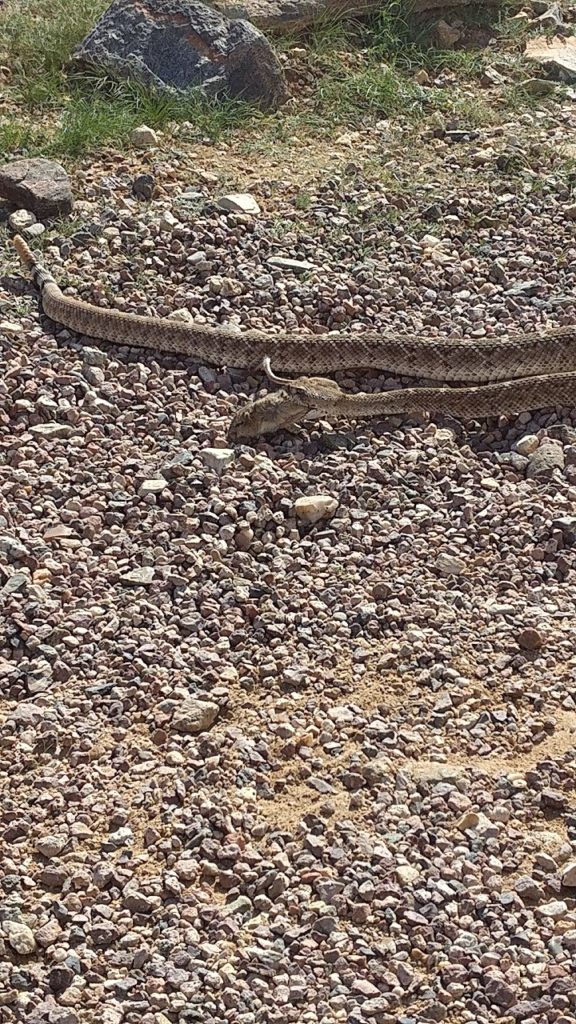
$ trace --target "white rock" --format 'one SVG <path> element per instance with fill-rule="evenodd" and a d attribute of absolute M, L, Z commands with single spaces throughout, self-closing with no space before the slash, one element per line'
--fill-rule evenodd
<path fill-rule="evenodd" d="M 22 325 L 17 323 L 12 322 L 7 320 L 2 320 L 4 321 L 0 321 L 0 335 L 3 333 L 10 336 L 15 335 L 22 333 L 23 329 Z"/>
<path fill-rule="evenodd" d="M 150 494 L 154 495 L 159 494 L 166 488 L 167 482 L 164 477 L 158 477 L 156 478 L 150 478 L 143 481 L 140 486 L 138 492 L 140 496 L 145 496 Z"/>
<path fill-rule="evenodd" d="M 576 887 L 576 861 L 572 861 L 567 864 L 563 871 L 561 880 L 563 885 L 567 887 Z"/>
<path fill-rule="evenodd" d="M 410 865 L 401 865 L 396 868 L 396 875 L 399 882 L 403 885 L 410 885 L 420 878 L 420 871 L 416 868 Z"/>
<path fill-rule="evenodd" d="M 159 224 L 160 229 L 164 231 L 171 231 L 179 222 L 178 220 L 170 210 L 164 210 L 160 217 Z"/>
<path fill-rule="evenodd" d="M 297 272 L 304 272 L 313 270 L 316 266 L 308 261 L 281 257 L 271 257 L 266 260 L 268 266 L 279 269 L 290 270 Z"/>
<path fill-rule="evenodd" d="M 10 214 L 8 221 L 11 228 L 15 231 L 22 231 L 36 222 L 36 217 L 32 212 L 25 209 L 19 209 Z"/>
<path fill-rule="evenodd" d="M 120 577 L 121 581 L 128 584 L 137 585 L 148 585 L 152 583 L 155 575 L 154 568 L 150 566 L 144 566 L 132 570 L 124 574 Z"/>
<path fill-rule="evenodd" d="M 425 249 L 433 249 L 438 247 L 444 244 L 442 239 L 430 234 L 426 234 L 420 241 L 420 246 Z"/>
<path fill-rule="evenodd" d="M 454 575 L 459 575 L 466 569 L 466 564 L 461 558 L 442 551 L 437 557 L 435 563 L 436 568 L 445 576 Z"/>
<path fill-rule="evenodd" d="M 7 920 L 2 923 L 2 930 L 6 937 L 8 943 L 15 952 L 21 955 L 30 955 L 36 948 L 36 942 L 32 930 L 26 925 L 18 922 Z"/>
<path fill-rule="evenodd" d="M 139 149 L 147 149 L 158 145 L 158 136 L 154 130 L 145 125 L 142 125 L 132 130 L 130 137 L 131 144 Z"/>
<path fill-rule="evenodd" d="M 182 308 L 171 311 L 165 319 L 186 323 L 194 323 L 194 317 L 190 310 L 186 308 Z"/>
<path fill-rule="evenodd" d="M 50 439 L 57 438 L 69 438 L 75 431 L 71 425 L 63 423 L 48 422 L 34 425 L 29 428 L 31 433 L 36 436 Z"/>
<path fill-rule="evenodd" d="M 536 912 L 542 916 L 556 920 L 562 919 L 568 913 L 568 907 L 565 901 L 561 900 L 553 900 L 548 903 L 535 908 Z"/>
<path fill-rule="evenodd" d="M 527 456 L 536 451 L 540 444 L 539 438 L 533 434 L 528 434 L 518 439 L 514 446 L 516 451 L 522 455 Z"/>
<path fill-rule="evenodd" d="M 174 713 L 172 724 L 177 731 L 185 733 L 198 733 L 207 729 L 213 724 L 219 713 L 219 706 L 211 701 L 206 701 L 190 698 L 184 700 Z"/>
<path fill-rule="evenodd" d="M 296 516 L 304 522 L 313 524 L 322 519 L 332 516 L 338 508 L 338 501 L 334 498 L 328 495 L 322 495 L 319 494 L 302 497 L 297 499 L 294 504 L 294 509 Z"/>
<path fill-rule="evenodd" d="M 260 213 L 260 208 L 256 200 L 251 194 L 239 193 L 234 193 L 223 196 L 218 199 L 218 206 L 227 211 L 256 215 Z"/>
<path fill-rule="evenodd" d="M 48 834 L 39 837 L 36 841 L 35 846 L 36 850 L 44 856 L 48 858 L 55 857 L 59 855 L 65 847 L 68 841 L 67 836 L 63 835 Z"/>
<path fill-rule="evenodd" d="M 223 448 L 205 448 L 200 453 L 205 465 L 219 473 L 221 473 L 233 460 L 235 456 L 235 452 L 231 449 Z"/>

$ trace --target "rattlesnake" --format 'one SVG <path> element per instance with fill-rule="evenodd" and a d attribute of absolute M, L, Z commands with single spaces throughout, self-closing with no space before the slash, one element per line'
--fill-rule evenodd
<path fill-rule="evenodd" d="M 509 338 L 425 338 L 366 332 L 312 336 L 286 333 L 272 334 L 262 331 L 237 332 L 223 327 L 209 327 L 103 309 L 63 294 L 56 282 L 19 235 L 12 239 L 19 255 L 40 290 L 43 310 L 51 319 L 82 335 L 114 343 L 183 354 L 202 363 L 254 370 L 266 363 L 271 378 L 270 364 L 283 371 L 307 374 L 354 368 L 384 369 L 395 374 L 441 381 L 482 382 L 481 386 L 458 388 L 429 387 L 347 395 L 330 379 L 304 376 L 292 381 L 276 378 L 282 389 L 246 406 L 235 415 L 230 428 L 230 438 L 238 440 L 269 433 L 314 413 L 324 418 L 380 416 L 436 411 L 470 419 L 515 411 L 576 403 L 576 327 L 551 328 L 544 333 L 517 334 Z"/>

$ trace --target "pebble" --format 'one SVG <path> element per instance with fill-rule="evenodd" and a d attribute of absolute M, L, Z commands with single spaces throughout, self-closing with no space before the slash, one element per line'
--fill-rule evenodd
<path fill-rule="evenodd" d="M 539 438 L 535 435 L 525 435 L 515 443 L 515 450 L 520 454 L 526 456 L 532 455 L 538 448 L 540 444 Z"/>
<path fill-rule="evenodd" d="M 135 148 L 144 150 L 158 146 L 158 137 L 156 132 L 144 124 L 131 130 L 130 141 Z"/>
<path fill-rule="evenodd" d="M 549 479 L 555 472 L 564 470 L 565 464 L 565 457 L 564 450 L 561 444 L 549 441 L 541 444 L 539 448 L 530 456 L 526 472 L 526 479 Z"/>
<path fill-rule="evenodd" d="M 308 524 L 313 524 L 327 518 L 332 517 L 338 508 L 338 500 L 327 495 L 316 494 L 298 498 L 294 503 L 294 511 L 298 519 Z"/>
<path fill-rule="evenodd" d="M 145 586 L 149 585 L 154 582 L 155 574 L 154 567 L 148 566 L 132 569 L 128 572 L 121 575 L 120 578 L 123 583 L 132 585 Z"/>
<path fill-rule="evenodd" d="M 460 575 L 466 570 L 466 564 L 464 560 L 458 557 L 445 552 L 440 552 L 437 557 L 435 563 L 436 567 L 443 576 Z"/>
<path fill-rule="evenodd" d="M 22 232 L 27 228 L 36 223 L 36 217 L 32 212 L 25 209 L 19 209 L 9 215 L 8 220 L 10 227 L 16 232 Z"/>
<path fill-rule="evenodd" d="M 297 260 L 289 258 L 279 257 L 270 257 L 267 261 L 267 265 L 274 268 L 279 269 L 297 272 L 306 272 L 315 269 L 314 264 L 308 261 Z"/>
<path fill-rule="evenodd" d="M 172 727 L 180 732 L 193 734 L 205 731 L 214 723 L 219 713 L 219 706 L 213 702 L 191 698 L 183 701 L 175 711 L 172 720 Z"/>
<path fill-rule="evenodd" d="M 544 643 L 544 639 L 541 633 L 536 628 L 526 627 L 518 634 L 517 639 L 518 645 L 523 649 L 529 651 L 536 651 L 543 647 Z"/>
<path fill-rule="evenodd" d="M 218 473 L 222 473 L 235 459 L 235 453 L 233 449 L 221 448 L 204 448 L 201 453 L 202 460 L 206 466 Z"/>
<path fill-rule="evenodd" d="M 220 197 L 217 202 L 219 207 L 224 210 L 237 213 L 243 213 L 249 215 L 257 215 L 261 213 L 260 207 L 256 199 L 250 193 L 232 193 Z"/>
<path fill-rule="evenodd" d="M 561 878 L 563 886 L 570 887 L 576 887 L 576 861 L 572 861 L 566 865 L 563 869 Z"/>
<path fill-rule="evenodd" d="M 29 955 L 35 951 L 36 947 L 36 941 L 33 932 L 26 924 L 11 920 L 4 920 L 1 925 L 1 929 L 5 936 L 8 944 L 14 952 L 24 956 Z"/>

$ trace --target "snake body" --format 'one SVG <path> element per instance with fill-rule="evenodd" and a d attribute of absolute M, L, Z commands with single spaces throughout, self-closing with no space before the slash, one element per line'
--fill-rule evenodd
<path fill-rule="evenodd" d="M 551 328 L 544 333 L 520 333 L 508 338 L 428 338 L 366 332 L 310 336 L 290 333 L 271 334 L 261 331 L 239 332 L 225 328 L 182 323 L 166 318 L 147 317 L 98 307 L 63 294 L 54 278 L 19 235 L 12 239 L 18 254 L 39 288 L 44 313 L 56 322 L 87 338 L 159 351 L 179 353 L 202 363 L 252 370 L 260 368 L 265 357 L 280 371 L 309 375 L 345 369 L 377 369 L 404 376 L 449 382 L 453 381 L 482 385 L 458 388 L 412 388 L 376 394 L 345 395 L 332 381 L 305 377 L 286 383 L 283 390 L 241 409 L 232 422 L 232 436 L 245 437 L 268 432 L 314 411 L 326 418 L 340 415 L 355 417 L 434 411 L 470 418 L 544 407 L 576 403 L 576 327 Z"/>

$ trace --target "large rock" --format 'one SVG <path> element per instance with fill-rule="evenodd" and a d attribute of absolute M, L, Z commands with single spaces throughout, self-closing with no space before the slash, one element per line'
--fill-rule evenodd
<path fill-rule="evenodd" d="M 275 110 L 289 97 L 282 68 L 269 42 L 256 27 L 243 20 L 231 20 L 214 9 L 194 0 L 115 0 L 73 54 L 73 64 L 99 69 L 117 78 L 134 80 L 161 91 L 185 92 L 198 87 L 209 98 L 224 95 L 253 102 L 264 110 Z"/>
<path fill-rule="evenodd" d="M 64 168 L 57 162 L 40 158 L 14 160 L 0 166 L 0 196 L 18 207 L 33 212 L 38 218 L 48 218 L 61 216 L 70 213 L 73 207 L 73 199 L 69 177 Z"/>

